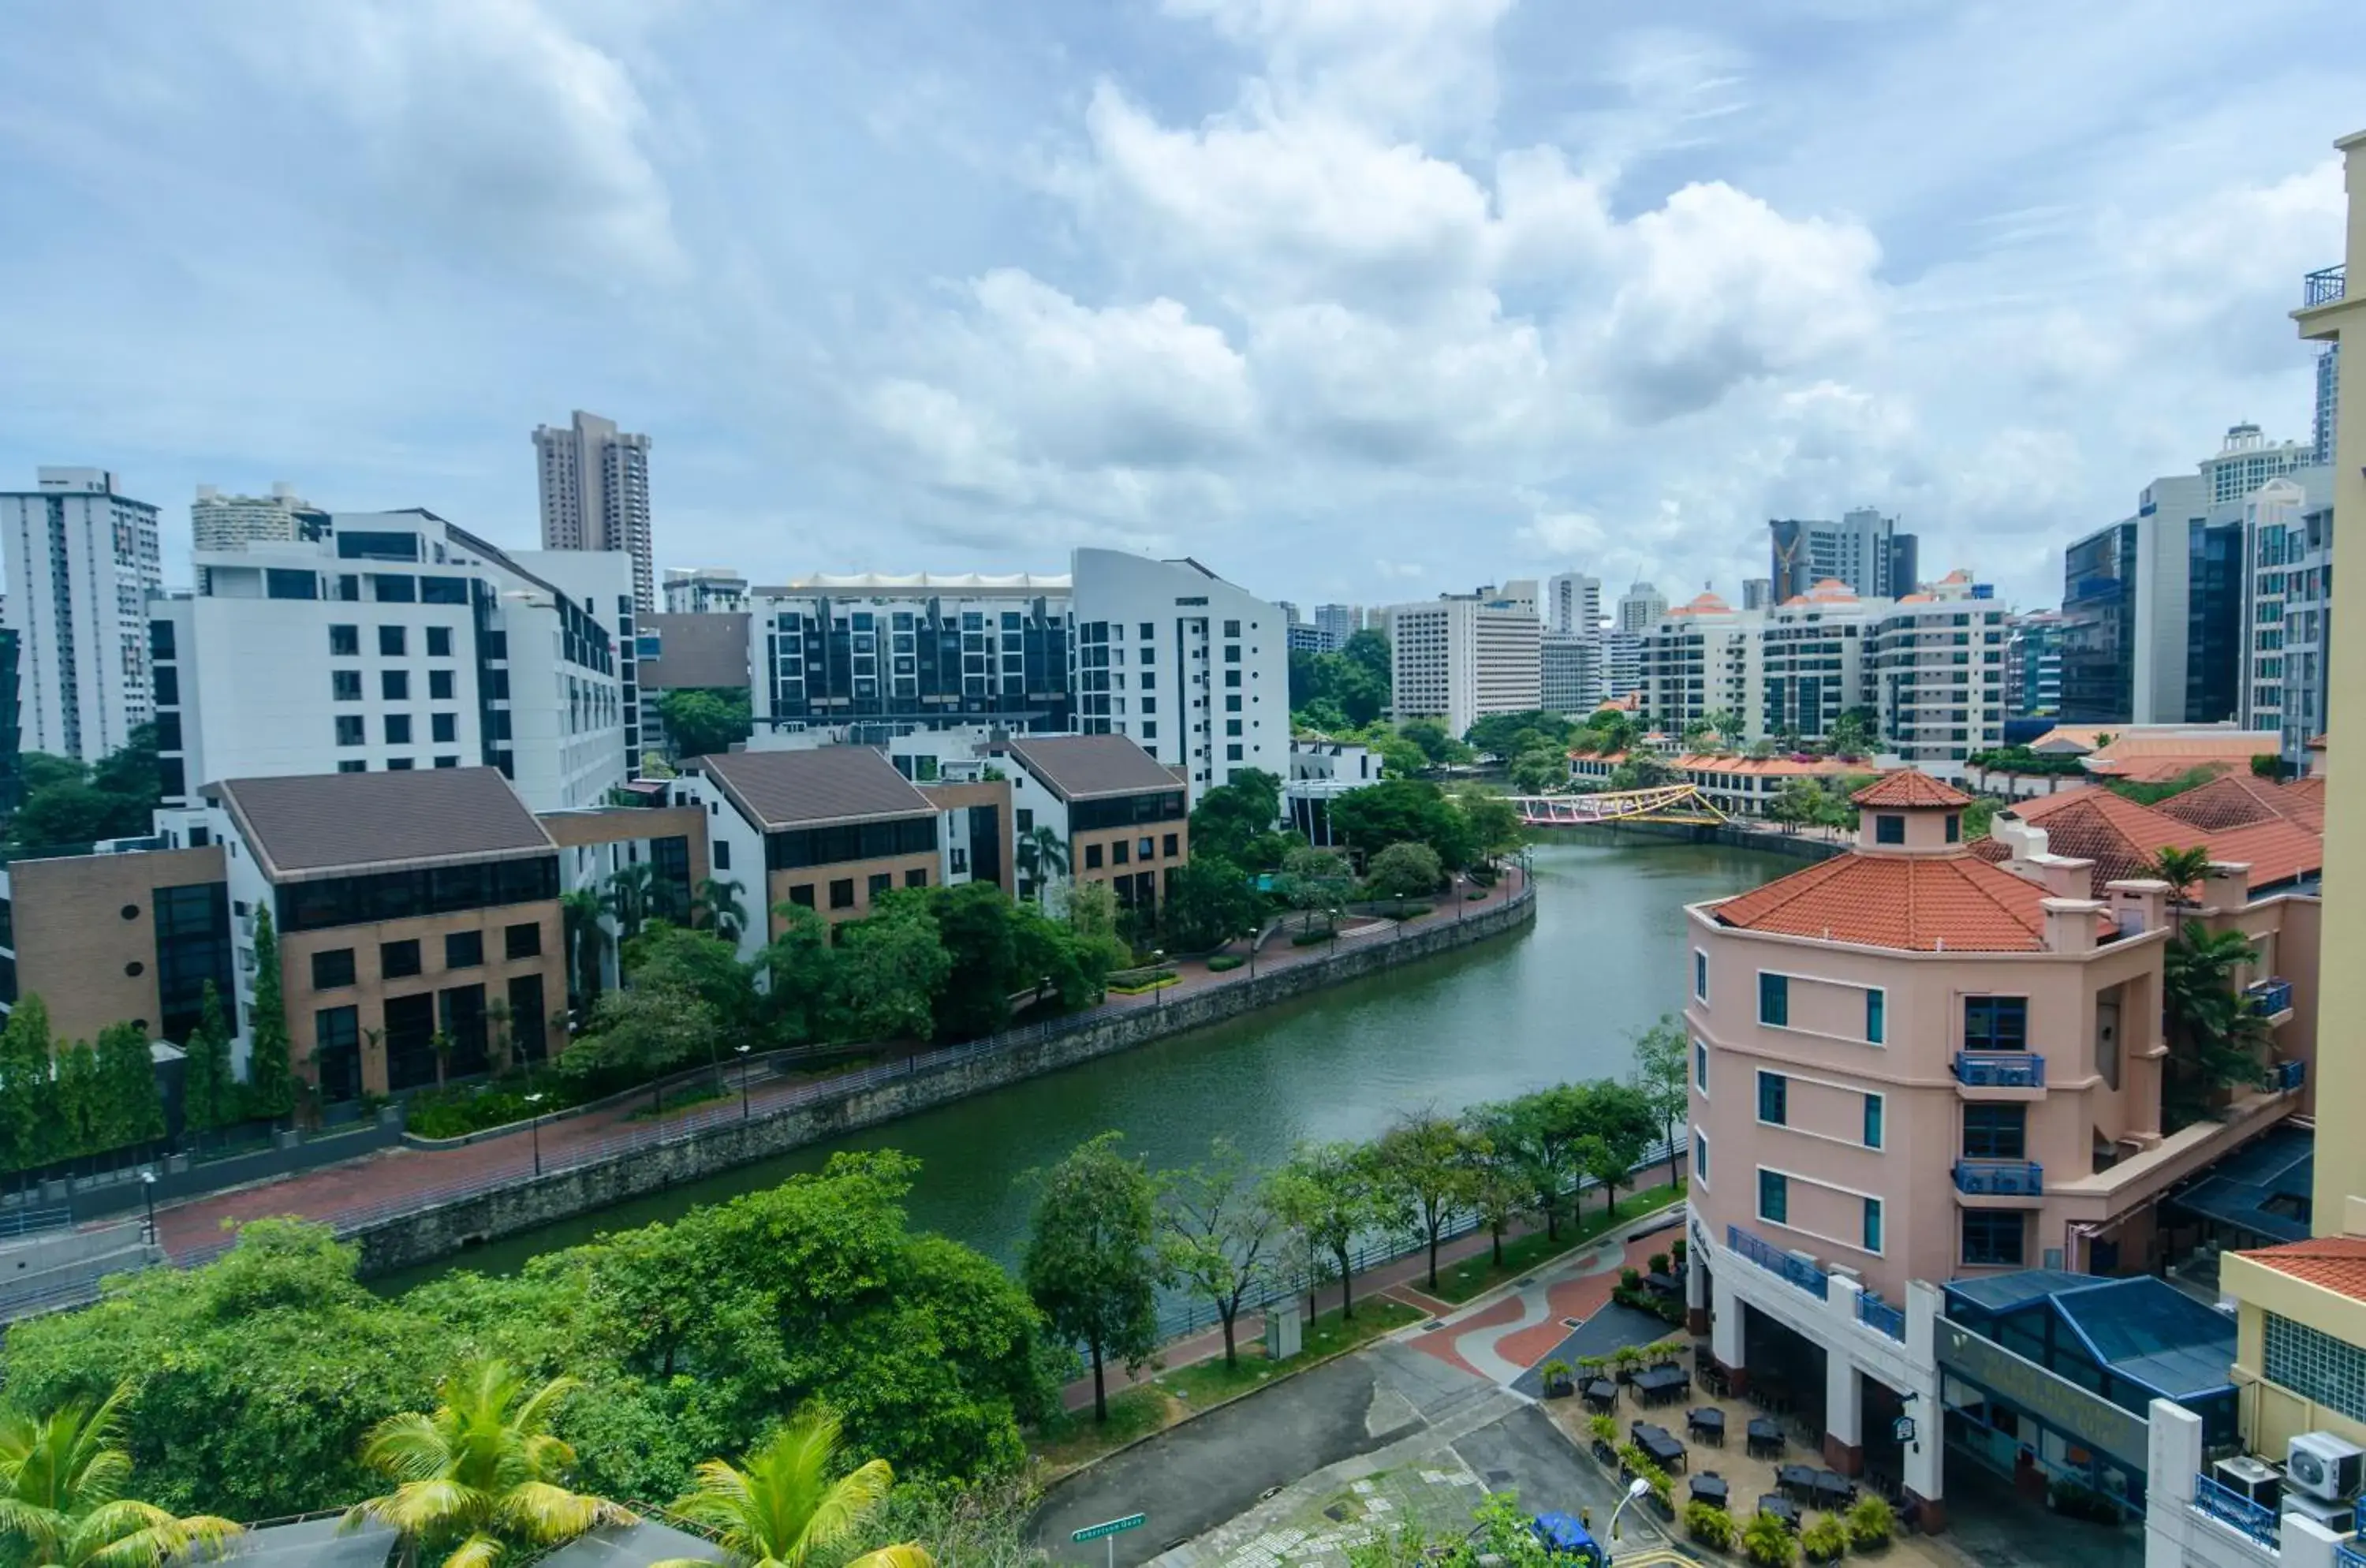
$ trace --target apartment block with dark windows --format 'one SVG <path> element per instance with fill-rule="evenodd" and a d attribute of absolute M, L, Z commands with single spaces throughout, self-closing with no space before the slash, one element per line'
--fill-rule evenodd
<path fill-rule="evenodd" d="M 134 1021 L 154 1038 L 185 1044 L 198 1021 L 205 985 L 211 980 L 228 1010 L 235 992 L 221 847 L 154 848 L 163 840 L 117 840 L 107 853 L 39 850 L 16 853 L 0 871 L 0 1012 L 11 1011 L 23 996 L 39 996 L 48 1010 L 55 1041 L 91 1040 L 110 1025 Z"/>
<path fill-rule="evenodd" d="M 1067 879 L 1110 884 L 1121 912 L 1147 922 L 1164 904 L 1173 872 L 1189 861 L 1189 790 L 1176 773 L 1124 735 L 1012 739 L 1003 752 L 1010 763 L 1016 839 L 1022 851 L 1034 832 L 1048 828 L 1064 846 Z"/>

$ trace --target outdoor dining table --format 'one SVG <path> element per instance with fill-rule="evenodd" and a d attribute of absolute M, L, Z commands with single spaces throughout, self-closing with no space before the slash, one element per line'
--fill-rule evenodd
<path fill-rule="evenodd" d="M 1764 1451 L 1780 1454 L 1786 1445 L 1786 1438 L 1779 1422 L 1766 1417 L 1752 1417 L 1746 1427 L 1746 1450 L 1753 1455 Z"/>
<path fill-rule="evenodd" d="M 1807 1465 L 1788 1464 L 1776 1467 L 1776 1480 L 1782 1488 L 1805 1501 L 1821 1503 L 1831 1500 L 1844 1501 L 1853 1495 L 1854 1487 L 1846 1477 L 1832 1470 Z"/>
<path fill-rule="evenodd" d="M 1786 1498 L 1773 1495 L 1761 1496 L 1758 1512 L 1776 1517 L 1788 1527 L 1796 1529 L 1799 1523 L 1799 1515 L 1796 1504 Z"/>
<path fill-rule="evenodd" d="M 1678 1396 L 1690 1389 L 1690 1376 L 1680 1367 L 1671 1366 L 1654 1369 L 1637 1374 L 1631 1382 L 1645 1404 L 1655 1404 Z"/>
<path fill-rule="evenodd" d="M 1692 1479 L 1689 1484 L 1690 1496 L 1695 1501 L 1705 1503 L 1719 1509 L 1725 1509 L 1729 1504 L 1729 1495 L 1728 1482 L 1712 1472 L 1700 1475 Z"/>
<path fill-rule="evenodd" d="M 1693 1408 L 1687 1412 L 1687 1435 L 1701 1437 L 1721 1448 L 1725 1428 L 1725 1412 L 1713 1406 Z"/>
<path fill-rule="evenodd" d="M 1603 1410 L 1608 1410 L 1616 1405 L 1617 1395 L 1617 1386 L 1614 1381 L 1607 1379 L 1597 1379 L 1585 1383 L 1581 1391 L 1583 1399 L 1588 1405 Z"/>
<path fill-rule="evenodd" d="M 1685 1466 L 1687 1450 L 1667 1429 L 1654 1424 L 1637 1422 L 1630 1430 L 1635 1443 L 1662 1468 L 1670 1470 Z"/>

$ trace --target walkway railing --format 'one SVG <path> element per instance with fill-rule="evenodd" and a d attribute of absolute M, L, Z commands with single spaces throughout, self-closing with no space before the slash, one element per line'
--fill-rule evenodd
<path fill-rule="evenodd" d="M 2293 985 L 2286 979 L 2274 977 L 2253 984 L 2244 990 L 2245 1004 L 2252 1013 L 2264 1017 L 2270 1017 L 2293 1010 Z"/>
<path fill-rule="evenodd" d="M 2280 1521 L 2278 1513 L 2227 1487 L 2205 1474 L 2196 1474 L 2193 1506 L 2199 1511 L 2234 1529 L 2254 1541 L 2273 1551 L 2280 1548 Z"/>
<path fill-rule="evenodd" d="M 38 1234 L 68 1227 L 73 1224 L 73 1210 L 69 1207 L 51 1207 L 0 1213 L 0 1237 L 13 1237 Z"/>
<path fill-rule="evenodd" d="M 2307 1063 L 2304 1060 L 2295 1059 L 2274 1064 L 2274 1086 L 2281 1091 L 2294 1091 L 2305 1087 Z"/>
<path fill-rule="evenodd" d="M 1902 1344 L 1906 1337 L 1906 1318 L 1902 1310 L 1881 1300 L 1877 1294 L 1870 1291 L 1860 1292 L 1857 1303 L 1857 1314 L 1860 1321 Z"/>
<path fill-rule="evenodd" d="M 1829 1280 L 1827 1272 L 1816 1262 L 1794 1255 L 1777 1247 L 1736 1224 L 1729 1224 L 1728 1245 L 1732 1250 L 1820 1300 L 1829 1300 Z"/>
<path fill-rule="evenodd" d="M 1955 1056 L 1954 1070 L 1956 1079 L 1966 1087 L 2022 1089 L 2045 1087 L 2045 1057 L 2033 1053 L 2018 1052 L 1958 1051 Z"/>
<path fill-rule="evenodd" d="M 2039 1162 L 2021 1160 L 1966 1159 L 1957 1161 L 1954 1168 L 1955 1182 L 1959 1191 L 1968 1195 L 2040 1197 L 2043 1191 L 2043 1169 Z"/>
<path fill-rule="evenodd" d="M 2335 1550 L 2335 1568 L 2366 1568 L 2366 1549 L 2362 1549 L 2353 1540 L 2338 1543 Z"/>
<path fill-rule="evenodd" d="M 2317 270 L 2304 275 L 2304 309 L 2338 301 L 2346 297 L 2346 264 Z"/>

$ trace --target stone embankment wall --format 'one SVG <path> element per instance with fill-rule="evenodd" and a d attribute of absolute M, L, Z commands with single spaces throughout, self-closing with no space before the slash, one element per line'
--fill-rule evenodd
<path fill-rule="evenodd" d="M 1536 918 L 1533 896 L 1458 919 L 1440 913 L 1391 939 L 1352 939 L 1326 962 L 1282 965 L 1255 977 L 1175 995 L 1161 1005 L 1144 1005 L 1068 1033 L 934 1066 L 744 1121 L 726 1122 L 684 1138 L 399 1215 L 355 1233 L 365 1276 L 416 1267 L 479 1244 L 593 1212 L 960 1099 L 1196 1029 L 1525 928 Z"/>

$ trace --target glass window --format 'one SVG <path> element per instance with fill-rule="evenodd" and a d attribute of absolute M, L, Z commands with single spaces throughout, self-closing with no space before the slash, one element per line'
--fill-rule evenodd
<path fill-rule="evenodd" d="M 356 702 L 362 699 L 361 671 L 357 670 L 332 670 L 332 700 L 343 702 Z"/>
<path fill-rule="evenodd" d="M 715 868 L 718 870 L 730 870 L 730 845 L 727 840 L 717 840 L 712 843 L 712 848 Z"/>
<path fill-rule="evenodd" d="M 1762 1122 L 1778 1125 L 1787 1124 L 1787 1079 L 1784 1075 L 1762 1070 L 1758 1075 L 1758 1114 Z"/>
<path fill-rule="evenodd" d="M 389 745 L 409 745 L 411 741 L 411 722 L 409 715 L 387 715 L 384 719 L 385 742 Z"/>
<path fill-rule="evenodd" d="M 908 888 L 926 888 L 929 885 L 929 874 L 925 869 L 916 868 L 906 871 L 904 884 Z"/>
<path fill-rule="evenodd" d="M 1885 1040 L 1886 992 L 1876 988 L 1866 991 L 1866 1040 L 1873 1043 L 1883 1043 Z"/>
<path fill-rule="evenodd" d="M 1762 972 L 1760 976 L 1760 997 L 1759 1018 L 1762 1024 L 1779 1027 L 1787 1026 L 1787 976 Z"/>
<path fill-rule="evenodd" d="M 420 580 L 421 602 L 431 604 L 459 605 L 468 604 L 468 592 L 465 580 L 457 577 L 426 576 Z"/>
<path fill-rule="evenodd" d="M 1759 1175 L 1758 1214 L 1761 1219 L 1777 1224 L 1787 1224 L 1787 1180 L 1783 1174 L 1761 1168 Z"/>
<path fill-rule="evenodd" d="M 483 942 L 481 931 L 446 932 L 445 939 L 445 968 L 451 969 L 478 967 L 483 964 Z"/>
<path fill-rule="evenodd" d="M 1966 1266 L 2022 1267 L 2023 1260 L 2023 1213 L 2011 1210 L 1965 1210 L 1962 1214 L 1962 1261 Z"/>
<path fill-rule="evenodd" d="M 829 885 L 829 907 L 834 909 L 851 908 L 854 904 L 854 884 L 851 878 L 833 879 Z"/>
<path fill-rule="evenodd" d="M 541 924 L 535 920 L 507 925 L 504 931 L 504 956 L 512 961 L 538 956 L 541 952 Z"/>
<path fill-rule="evenodd" d="M 1877 1254 L 1882 1251 L 1882 1204 L 1878 1199 L 1867 1198 L 1863 1201 L 1863 1247 L 1865 1251 Z"/>
<path fill-rule="evenodd" d="M 428 675 L 430 700 L 449 701 L 453 699 L 455 687 L 454 671 L 447 670 L 433 670 Z"/>
<path fill-rule="evenodd" d="M 1885 1102 L 1882 1094 L 1869 1093 L 1865 1096 L 1863 1126 L 1865 1145 L 1878 1150 L 1884 1146 L 1883 1134 Z"/>
<path fill-rule="evenodd" d="M 449 713 L 431 714 L 431 740 L 441 743 L 451 743 L 456 740 L 456 716 Z"/>
<path fill-rule="evenodd" d="M 1696 1127 L 1693 1132 L 1691 1140 L 1693 1170 L 1696 1179 L 1704 1183 L 1709 1179 L 1709 1154 L 1707 1139 Z"/>
<path fill-rule="evenodd" d="M 408 672 L 402 670 L 387 670 L 381 671 L 381 699 L 390 702 L 407 701 L 409 697 Z"/>
<path fill-rule="evenodd" d="M 1970 1104 L 1964 1107 L 1963 1153 L 1966 1158 L 2018 1160 L 2025 1158 L 2025 1105 L 2017 1104 Z"/>
<path fill-rule="evenodd" d="M 265 570 L 266 597 L 276 600 L 312 600 L 320 597 L 318 575 L 312 571 L 271 568 Z"/>
<path fill-rule="evenodd" d="M 340 747 L 353 747 L 366 744 L 364 720 L 361 715 L 338 716 L 334 720 L 336 743 Z"/>
<path fill-rule="evenodd" d="M 419 975 L 422 971 L 421 944 L 417 939 L 381 943 L 380 951 L 380 970 L 383 978 L 402 978 Z"/>
<path fill-rule="evenodd" d="M 459 758 L 456 755 L 439 755 L 434 758 L 433 765 L 437 769 L 453 769 L 459 767 Z"/>
<path fill-rule="evenodd" d="M 1085 845 L 1085 863 L 1087 869 L 1100 869 L 1103 864 L 1103 847 L 1098 843 Z"/>
<path fill-rule="evenodd" d="M 2289 1389 L 2352 1420 L 2366 1420 L 2366 1350 L 2275 1313 L 2265 1313 L 2263 1376 L 2270 1382 Z"/>
<path fill-rule="evenodd" d="M 410 574 L 371 574 L 374 599 L 380 603 L 413 603 L 417 597 L 417 580 Z"/>
<path fill-rule="evenodd" d="M 1705 1095 L 1708 1089 L 1708 1052 L 1705 1042 L 1696 1040 L 1694 1043 L 1696 1084 Z"/>
<path fill-rule="evenodd" d="M 1905 818 L 1900 814 L 1882 813 L 1876 816 L 1876 842 L 1886 845 L 1902 845 L 1905 841 Z"/>
<path fill-rule="evenodd" d="M 400 657 L 405 655 L 407 643 L 405 627 L 399 625 L 377 626 L 379 652 L 383 657 Z"/>
<path fill-rule="evenodd" d="M 357 657 L 359 653 L 358 626 L 350 625 L 329 626 L 330 652 L 332 657 Z"/>
<path fill-rule="evenodd" d="M 1961 841 L 1961 816 L 1957 813 L 1949 813 L 1945 818 L 1945 842 L 1955 843 Z"/>
<path fill-rule="evenodd" d="M 815 908 L 816 891 L 814 884 L 796 884 L 790 888 L 790 899 L 793 904 L 808 908 Z"/>
<path fill-rule="evenodd" d="M 1127 840 L 1118 839 L 1110 845 L 1111 863 L 1115 865 L 1125 865 L 1131 863 L 1131 846 Z"/>
<path fill-rule="evenodd" d="M 1694 950 L 1694 991 L 1696 998 L 1707 1001 L 1708 989 L 1708 959 L 1705 951 Z"/>
<path fill-rule="evenodd" d="M 1965 1050 L 2026 1050 L 2027 1046 L 2027 1000 L 2026 997 L 1975 996 L 1965 998 Z"/>
<path fill-rule="evenodd" d="M 452 656 L 452 642 L 451 628 L 443 626 L 431 626 L 424 629 L 427 657 L 447 658 Z"/>
<path fill-rule="evenodd" d="M 312 983 L 314 989 L 326 989 L 353 986 L 355 982 L 355 951 L 349 948 L 315 952 L 310 958 Z"/>
<path fill-rule="evenodd" d="M 875 873 L 869 875 L 867 879 L 867 892 L 874 899 L 879 896 L 891 890 L 894 885 L 894 877 L 892 873 Z"/>
<path fill-rule="evenodd" d="M 1178 834 L 1167 833 L 1163 836 L 1163 852 L 1166 856 L 1171 858 L 1176 857 L 1179 852 L 1179 844 Z"/>

